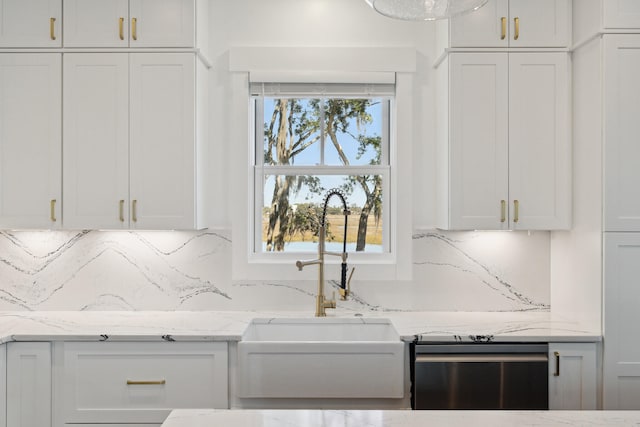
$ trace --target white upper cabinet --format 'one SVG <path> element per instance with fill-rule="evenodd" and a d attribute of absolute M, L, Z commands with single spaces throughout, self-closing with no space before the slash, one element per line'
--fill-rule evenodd
<path fill-rule="evenodd" d="M 64 228 L 79 229 L 97 228 L 102 229 L 128 228 L 129 224 L 129 114 L 128 110 L 129 96 L 129 53 L 100 54 L 88 53 L 84 54 L 65 54 L 64 59 L 64 198 Z"/>
<path fill-rule="evenodd" d="M 196 85 L 195 56 L 191 54 L 132 54 L 130 60 L 130 169 L 131 228 L 162 229 L 168 228 L 185 229 L 196 228 L 196 141 L 195 128 Z"/>
<path fill-rule="evenodd" d="M 511 228 L 516 229 L 532 230 L 549 229 L 569 229 L 571 225 L 572 198 L 571 171 L 572 158 L 571 141 L 570 80 L 569 55 L 562 53 L 511 53 L 509 57 L 509 191 Z"/>
<path fill-rule="evenodd" d="M 604 40 L 604 189 L 604 223 L 605 231 L 640 231 L 640 145 L 637 140 L 640 133 L 640 82 L 638 78 L 640 71 L 640 35 L 605 35 Z"/>
<path fill-rule="evenodd" d="M 128 0 L 64 0 L 64 21 L 65 25 L 64 38 L 64 47 L 128 47 L 130 30 L 129 19 L 129 7 Z"/>
<path fill-rule="evenodd" d="M 164 47 L 187 48 L 195 46 L 195 0 L 64 0 L 64 16 L 65 28 L 64 43 L 65 47 Z"/>
<path fill-rule="evenodd" d="M 507 221 L 508 185 L 508 56 L 504 54 L 456 54 L 450 54 L 450 138 L 448 146 L 450 167 L 448 181 L 450 186 L 449 191 L 449 218 L 444 228 L 461 229 L 498 229 L 510 227 Z"/>
<path fill-rule="evenodd" d="M 60 47 L 62 38 L 62 13 L 61 0 L 0 0 L 0 47 Z"/>
<path fill-rule="evenodd" d="M 477 10 L 451 19 L 449 25 L 449 47 L 566 47 L 570 44 L 571 26 L 571 0 L 489 0 L 484 6 Z"/>
<path fill-rule="evenodd" d="M 197 218 L 199 200 L 196 195 L 202 183 L 196 163 L 198 147 L 196 132 L 196 55 L 191 53 L 112 53 L 108 54 L 82 53 L 69 53 L 64 58 L 65 82 L 64 135 L 64 222 L 65 228 L 117 229 L 122 228 L 151 229 L 199 229 Z"/>
<path fill-rule="evenodd" d="M 40 228 L 51 229 L 60 228 L 61 222 L 61 83 L 62 75 L 60 54 L 49 53 L 37 54 L 7 54 L 0 55 L 0 228 Z"/>
<path fill-rule="evenodd" d="M 448 117 L 438 121 L 446 132 L 439 132 L 440 162 L 440 176 L 439 227 L 462 230 L 476 229 L 489 230 L 513 229 L 536 230 L 569 229 L 571 224 L 571 162 L 568 54 L 561 53 L 451 53 L 448 60 L 448 77 L 449 105 L 439 107 L 448 112 Z"/>
<path fill-rule="evenodd" d="M 640 2 L 637 0 L 603 0 L 603 27 L 606 29 L 623 29 L 640 28 Z"/>
<path fill-rule="evenodd" d="M 195 9 L 194 0 L 130 0 L 130 12 L 131 28 L 130 47 L 193 47 L 195 43 Z"/>

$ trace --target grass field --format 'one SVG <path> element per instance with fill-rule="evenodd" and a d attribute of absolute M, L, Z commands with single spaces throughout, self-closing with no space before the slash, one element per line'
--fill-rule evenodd
<path fill-rule="evenodd" d="M 377 225 L 373 214 L 368 217 L 367 230 L 367 244 L 382 245 L 382 217 Z M 341 242 L 344 231 L 344 217 L 341 215 L 327 215 L 327 221 L 331 235 L 330 240 Z M 358 226 L 359 220 L 359 215 L 351 215 L 348 217 L 347 238 L 347 243 L 352 243 L 357 241 Z M 303 241 L 308 242 L 317 240 L 310 232 L 302 234 L 296 232 L 289 241 L 294 242 L 299 242 Z M 263 241 L 266 241 L 267 222 L 266 218 L 263 218 Z"/>

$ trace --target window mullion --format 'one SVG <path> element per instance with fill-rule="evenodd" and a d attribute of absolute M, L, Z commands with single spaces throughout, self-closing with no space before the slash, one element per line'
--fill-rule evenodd
<path fill-rule="evenodd" d="M 325 164 L 325 105 L 325 98 L 319 99 L 320 123 L 320 165 L 324 166 Z"/>

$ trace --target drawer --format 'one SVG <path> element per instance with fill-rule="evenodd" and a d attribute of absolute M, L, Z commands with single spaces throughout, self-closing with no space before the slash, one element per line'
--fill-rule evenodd
<path fill-rule="evenodd" d="M 228 368 L 227 343 L 161 342 L 65 342 L 63 350 L 63 414 L 65 423 L 162 423 L 172 409 L 185 408 L 228 408 Z"/>

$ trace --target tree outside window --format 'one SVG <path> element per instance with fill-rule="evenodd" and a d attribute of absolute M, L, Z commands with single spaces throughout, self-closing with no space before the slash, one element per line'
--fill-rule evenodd
<path fill-rule="evenodd" d="M 323 197 L 329 189 L 338 188 L 346 195 L 350 208 L 347 232 L 348 251 L 381 253 L 387 251 L 388 229 L 385 225 L 389 174 L 389 98 L 291 97 L 256 97 L 256 169 L 261 190 L 256 191 L 256 202 L 260 208 L 256 224 L 256 247 L 263 252 L 299 252 L 316 251 Z M 341 246 L 344 223 L 341 206 L 329 206 L 327 217 L 327 250 L 331 250 L 332 241 Z"/>

